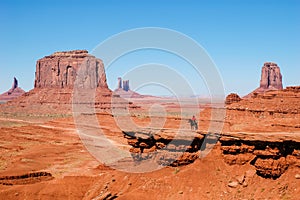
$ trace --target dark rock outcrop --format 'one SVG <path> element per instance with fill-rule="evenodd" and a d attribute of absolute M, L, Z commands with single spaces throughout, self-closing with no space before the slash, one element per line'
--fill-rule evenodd
<path fill-rule="evenodd" d="M 18 86 L 18 81 L 15 76 L 14 78 L 11 90 L 13 90 L 17 88 Z"/>
<path fill-rule="evenodd" d="M 5 185 L 20 185 L 33 184 L 38 182 L 51 180 L 54 178 L 51 173 L 47 172 L 32 172 L 24 174 L 20 175 L 6 176 L 0 176 L 0 184 Z"/>

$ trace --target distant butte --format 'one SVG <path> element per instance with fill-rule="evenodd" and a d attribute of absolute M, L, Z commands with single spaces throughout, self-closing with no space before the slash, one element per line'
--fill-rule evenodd
<path fill-rule="evenodd" d="M 247 98 L 248 98 L 258 94 L 273 90 L 283 90 L 282 77 L 279 66 L 275 63 L 271 62 L 266 62 L 262 68 L 260 84 L 260 87 L 255 90 L 249 94 L 244 97 Z"/>
<path fill-rule="evenodd" d="M 114 89 L 114 93 L 118 95 L 123 98 L 141 98 L 145 97 L 145 96 L 131 90 L 130 89 L 129 80 L 123 80 L 123 82 L 121 77 L 118 77 L 118 87 L 115 91 Z"/>
<path fill-rule="evenodd" d="M 18 87 L 18 80 L 14 77 L 13 83 L 11 89 L 10 89 L 6 92 L 0 95 L 0 101 L 4 102 L 13 100 L 14 99 L 24 94 L 25 92 L 22 88 Z"/>

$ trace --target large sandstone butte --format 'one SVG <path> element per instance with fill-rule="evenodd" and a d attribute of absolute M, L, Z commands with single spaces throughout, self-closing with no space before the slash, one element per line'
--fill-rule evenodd
<path fill-rule="evenodd" d="M 38 60 L 36 66 L 34 89 L 24 95 L 16 100 L 0 106 L 1 112 L 15 113 L 54 114 L 72 114 L 72 104 L 79 104 L 81 105 L 93 103 L 96 110 L 96 112 L 110 112 L 112 105 L 112 96 L 113 98 L 114 108 L 119 108 L 126 109 L 129 103 L 116 94 L 112 94 L 112 91 L 107 87 L 106 76 L 103 61 L 90 54 L 85 50 L 75 50 L 69 51 L 57 52 Z M 73 95 L 75 94 L 79 97 L 74 100 Z M 135 106 L 130 104 L 131 108 Z"/>
<path fill-rule="evenodd" d="M 24 94 L 25 92 L 22 88 L 18 87 L 18 80 L 14 77 L 13 83 L 11 89 L 10 89 L 6 92 L 0 95 L 0 101 L 7 102 L 5 101 L 10 101 Z"/>
<path fill-rule="evenodd" d="M 260 87 L 255 90 L 246 96 L 244 97 L 248 98 L 259 93 L 263 93 L 267 91 L 274 90 L 283 90 L 282 77 L 279 66 L 275 63 L 271 62 L 266 62 L 262 68 L 260 84 Z"/>
<path fill-rule="evenodd" d="M 99 59 L 91 55 L 85 50 L 74 50 L 72 51 L 56 52 L 37 61 L 36 66 L 35 84 L 35 88 L 73 88 L 75 81 L 77 77 L 83 77 L 77 75 L 81 72 L 85 76 L 81 80 L 77 80 L 76 84 L 89 88 L 103 87 L 108 88 L 106 81 L 106 77 L 102 60 Z"/>
<path fill-rule="evenodd" d="M 276 63 L 268 62 L 266 62 L 262 68 L 262 71 L 260 84 L 260 88 L 274 90 L 281 90 L 283 89 L 282 82 L 282 76 L 280 72 L 280 68 L 278 67 Z"/>

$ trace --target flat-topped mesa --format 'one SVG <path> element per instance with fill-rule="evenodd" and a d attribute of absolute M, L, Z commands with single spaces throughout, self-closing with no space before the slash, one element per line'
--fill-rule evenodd
<path fill-rule="evenodd" d="M 266 62 L 262 68 L 262 71 L 260 83 L 260 88 L 265 89 L 283 90 L 282 80 L 282 76 L 280 72 L 280 68 L 278 67 L 276 63 L 270 62 Z"/>
<path fill-rule="evenodd" d="M 88 54 L 88 50 L 75 50 L 69 51 L 56 52 L 50 55 L 38 60 L 36 64 L 35 83 L 35 88 L 73 88 L 75 83 L 80 87 L 87 88 L 92 88 L 101 87 L 108 88 L 106 81 L 106 77 L 102 60 L 95 57 L 95 56 Z"/>

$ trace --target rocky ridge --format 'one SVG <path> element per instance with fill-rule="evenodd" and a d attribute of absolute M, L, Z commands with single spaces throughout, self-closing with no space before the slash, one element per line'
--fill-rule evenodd
<path fill-rule="evenodd" d="M 149 129 L 138 129 L 140 130 L 123 131 L 124 137 L 128 139 L 128 144 L 132 146 L 131 150 L 132 156 L 137 162 L 148 159 L 152 160 L 160 165 L 169 165 L 175 167 L 192 163 L 201 156 L 201 151 L 206 145 L 215 144 L 218 137 L 219 139 L 217 145 L 221 150 L 224 161 L 230 165 L 242 165 L 249 164 L 254 166 L 258 175 L 267 178 L 271 178 L 275 179 L 279 177 L 290 167 L 300 167 L 300 132 L 296 133 L 273 133 L 269 134 L 261 133 L 237 133 L 231 132 L 219 134 L 214 134 L 198 131 L 182 130 L 179 136 L 175 137 L 178 130 L 166 129 L 157 130 Z"/>

